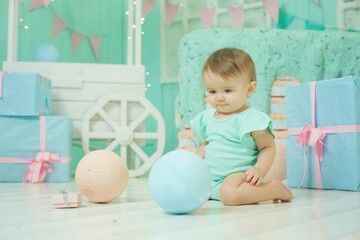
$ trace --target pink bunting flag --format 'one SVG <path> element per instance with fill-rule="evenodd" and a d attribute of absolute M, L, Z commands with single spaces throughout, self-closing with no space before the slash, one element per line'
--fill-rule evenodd
<path fill-rule="evenodd" d="M 97 59 L 99 58 L 100 54 L 100 50 L 101 36 L 90 36 L 89 38 L 90 44 L 95 55 Z"/>
<path fill-rule="evenodd" d="M 142 8 L 142 17 L 145 17 L 153 8 L 155 4 L 156 0 L 144 0 Z"/>
<path fill-rule="evenodd" d="M 165 22 L 166 22 L 166 26 L 169 26 L 172 22 L 176 16 L 179 8 L 179 4 L 172 3 L 167 0 L 166 0 L 165 5 L 165 13 L 166 17 Z"/>
<path fill-rule="evenodd" d="M 50 5 L 51 0 L 43 0 L 44 2 L 44 6 L 47 7 L 48 7 L 49 3 Z"/>
<path fill-rule="evenodd" d="M 83 40 L 84 36 L 83 34 L 82 36 L 82 34 L 75 31 L 72 31 L 72 51 L 75 52 L 76 52 L 77 49 L 82 40 Z"/>
<path fill-rule="evenodd" d="M 243 20 L 243 13 L 244 13 L 243 9 L 243 5 L 239 5 L 241 6 L 232 7 L 228 7 L 228 12 L 233 24 L 235 28 L 240 28 L 242 24 Z"/>
<path fill-rule="evenodd" d="M 279 5 L 278 0 L 263 0 L 264 7 L 265 7 L 270 14 L 273 20 L 277 23 L 278 23 L 279 15 Z"/>
<path fill-rule="evenodd" d="M 46 7 L 50 4 L 50 0 L 31 0 L 31 1 L 28 6 L 28 9 L 31 10 L 41 7 L 46 6 Z"/>
<path fill-rule="evenodd" d="M 53 28 L 52 32 L 52 36 L 53 38 L 57 36 L 58 33 L 67 28 L 67 24 L 57 15 L 55 13 L 54 17 Z"/>
<path fill-rule="evenodd" d="M 211 26 L 214 15 L 216 10 L 215 8 L 201 7 L 200 6 L 199 12 L 203 28 L 209 28 Z"/>

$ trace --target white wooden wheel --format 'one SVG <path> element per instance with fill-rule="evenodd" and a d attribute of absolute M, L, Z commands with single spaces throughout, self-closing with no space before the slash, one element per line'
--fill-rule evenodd
<path fill-rule="evenodd" d="M 165 126 L 163 118 L 156 108 L 144 97 L 136 94 L 116 93 L 112 93 L 104 96 L 97 101 L 87 112 L 84 117 L 82 127 L 82 145 L 85 153 L 98 149 L 104 149 L 116 152 L 125 160 L 128 166 L 130 177 L 134 177 L 141 176 L 149 170 L 155 162 L 163 154 L 165 143 Z M 150 122 L 151 127 L 157 129 L 152 132 L 146 132 L 146 124 Z M 147 146 L 149 141 L 152 148 L 156 150 L 151 152 Z"/>

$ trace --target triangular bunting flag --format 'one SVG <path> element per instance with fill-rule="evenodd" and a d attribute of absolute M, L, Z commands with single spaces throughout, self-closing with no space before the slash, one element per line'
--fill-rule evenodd
<path fill-rule="evenodd" d="M 72 31 L 72 51 L 75 52 L 76 52 L 77 49 L 82 40 L 83 40 L 84 36 L 83 34 L 82 36 L 82 34 L 75 31 Z"/>
<path fill-rule="evenodd" d="M 276 25 L 276 28 L 285 29 L 287 29 L 290 24 L 294 21 L 295 17 L 295 16 L 281 9 L 279 9 L 279 21 Z"/>
<path fill-rule="evenodd" d="M 97 59 L 99 58 L 100 54 L 100 49 L 101 37 L 99 36 L 90 36 L 89 38 L 90 44 L 95 55 Z"/>
<path fill-rule="evenodd" d="M 209 28 L 211 26 L 213 18 L 214 15 L 216 10 L 215 8 L 201 7 L 199 9 L 200 19 L 201 17 L 202 26 L 205 28 Z"/>
<path fill-rule="evenodd" d="M 67 24 L 57 15 L 55 13 L 54 18 L 52 33 L 52 38 L 56 37 L 58 33 L 65 29 L 66 27 L 67 29 Z"/>
<path fill-rule="evenodd" d="M 241 6 L 232 7 L 228 7 L 228 12 L 233 24 L 235 28 L 240 28 L 242 24 L 243 18 L 243 5 L 239 5 Z"/>
<path fill-rule="evenodd" d="M 279 15 L 279 7 L 278 0 L 263 0 L 264 7 L 265 7 L 270 14 L 273 20 L 277 23 L 278 23 Z"/>
<path fill-rule="evenodd" d="M 31 1 L 28 6 L 28 9 L 31 10 L 35 9 L 40 7 L 47 6 L 45 1 L 43 0 L 31 0 Z M 49 4 L 48 2 L 47 4 Z"/>
<path fill-rule="evenodd" d="M 48 7 L 49 3 L 50 5 L 51 0 L 43 0 L 45 8 L 46 7 Z"/>
<path fill-rule="evenodd" d="M 156 0 L 144 0 L 142 8 L 142 17 L 145 17 L 153 8 L 155 4 Z"/>
<path fill-rule="evenodd" d="M 166 17 L 165 22 L 166 22 L 166 26 L 169 26 L 171 24 L 175 17 L 179 8 L 179 4 L 175 4 L 170 2 L 167 0 L 165 2 L 165 13 Z"/>

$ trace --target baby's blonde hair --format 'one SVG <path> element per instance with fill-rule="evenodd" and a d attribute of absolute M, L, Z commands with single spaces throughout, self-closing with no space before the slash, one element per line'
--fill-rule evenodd
<path fill-rule="evenodd" d="M 204 74 L 205 72 L 210 71 L 224 79 L 228 79 L 234 77 L 244 77 L 250 81 L 256 81 L 255 65 L 252 59 L 249 54 L 244 51 L 240 49 L 234 48 L 223 48 L 214 52 L 209 56 L 204 65 L 202 73 Z"/>

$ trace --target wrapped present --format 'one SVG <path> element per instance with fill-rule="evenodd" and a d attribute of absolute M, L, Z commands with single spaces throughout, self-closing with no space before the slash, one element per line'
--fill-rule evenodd
<path fill-rule="evenodd" d="M 274 129 L 274 132 L 273 130 L 275 137 L 276 141 L 277 141 L 281 143 L 285 146 L 286 146 L 287 140 L 287 138 L 288 134 L 286 129 L 277 129 L 279 130 Z"/>
<path fill-rule="evenodd" d="M 291 85 L 298 84 L 300 81 L 296 79 L 289 77 L 283 77 L 285 78 L 281 78 L 275 79 L 272 83 L 271 91 L 270 95 L 273 96 L 280 96 L 280 97 L 285 95 L 285 89 L 287 85 Z"/>
<path fill-rule="evenodd" d="M 81 193 L 77 192 L 68 192 L 64 190 L 60 192 L 53 194 L 51 200 L 54 208 L 73 208 L 80 207 L 82 202 L 82 197 Z"/>
<path fill-rule="evenodd" d="M 30 183 L 47 182 L 66 182 L 70 180 L 71 141 L 72 139 L 72 123 L 70 117 L 60 116 L 18 117 L 0 116 L 0 182 L 14 182 L 29 181 Z"/>
<path fill-rule="evenodd" d="M 285 114 L 285 97 L 275 96 L 271 96 L 270 99 L 270 112 L 273 113 L 281 113 Z"/>
<path fill-rule="evenodd" d="M 12 73 L 0 72 L 0 116 L 36 116 L 41 114 L 46 115 L 51 114 L 51 81 L 48 79 L 36 73 Z"/>
<path fill-rule="evenodd" d="M 285 103 L 286 103 L 285 94 L 285 89 L 287 85 L 297 85 L 300 81 L 296 79 L 289 77 L 279 78 L 275 79 L 272 83 L 270 101 L 270 111 L 269 116 L 272 120 L 275 136 L 277 141 L 282 143 L 282 144 L 286 145 L 287 141 L 287 127 L 288 129 L 287 123 Z"/>
<path fill-rule="evenodd" d="M 298 187 L 322 189 L 326 189 L 349 190 L 356 191 L 360 190 L 360 90 L 360 80 L 353 77 L 351 77 L 319 81 L 286 87 L 286 113 L 288 121 L 287 163 L 287 182 L 290 187 Z"/>
<path fill-rule="evenodd" d="M 288 135 L 288 131 L 285 129 L 280 129 L 278 130 L 274 130 L 274 134 L 277 140 L 278 139 L 287 139 Z"/>
<path fill-rule="evenodd" d="M 274 129 L 287 129 L 287 122 L 286 115 L 283 113 L 271 113 L 273 112 L 269 113 L 269 116 L 272 120 L 272 124 Z"/>

